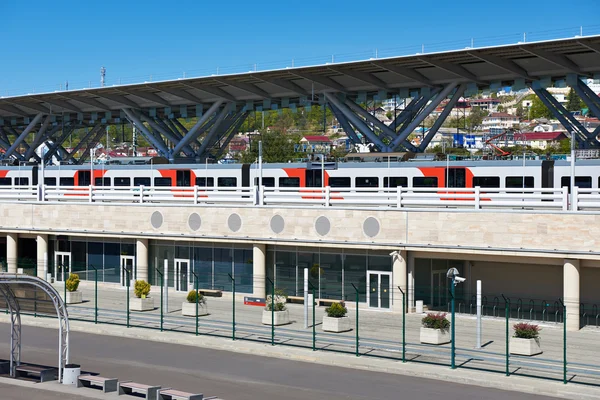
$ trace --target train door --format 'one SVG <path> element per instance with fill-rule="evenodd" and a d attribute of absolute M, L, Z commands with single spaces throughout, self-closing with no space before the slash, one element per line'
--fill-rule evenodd
<path fill-rule="evenodd" d="M 181 187 L 187 187 L 191 186 L 191 174 L 190 170 L 177 170 L 176 173 L 176 186 Z"/>
<path fill-rule="evenodd" d="M 466 168 L 446 168 L 446 188 L 466 188 Z"/>
<path fill-rule="evenodd" d="M 78 186 L 89 186 L 92 184 L 91 181 L 91 172 L 86 170 L 82 170 L 78 171 Z"/>
<path fill-rule="evenodd" d="M 305 172 L 305 177 L 306 187 L 322 187 L 322 172 L 320 168 L 318 169 L 307 169 Z"/>

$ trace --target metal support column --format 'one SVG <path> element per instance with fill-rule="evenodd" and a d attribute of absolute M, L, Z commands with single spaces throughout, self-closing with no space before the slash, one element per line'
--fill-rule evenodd
<path fill-rule="evenodd" d="M 173 155 L 178 153 L 187 145 L 192 141 L 196 139 L 200 133 L 199 130 L 209 119 L 216 112 L 223 102 L 223 100 L 217 100 L 197 122 L 177 144 L 173 149 L 172 152 Z M 227 103 L 224 108 L 224 110 L 228 110 L 231 103 Z M 198 151 L 197 154 L 201 155 L 202 151 Z"/>
<path fill-rule="evenodd" d="M 419 151 L 424 151 L 427 147 L 454 107 L 457 102 L 463 94 L 467 88 L 467 84 L 463 83 L 457 89 L 453 96 L 428 132 L 421 144 L 419 146 Z"/>
<path fill-rule="evenodd" d="M 156 149 L 161 155 L 165 157 L 169 157 L 169 151 L 165 144 L 160 142 L 163 140 L 158 140 L 146 127 L 141 121 L 139 117 L 136 114 L 134 110 L 130 109 L 123 109 L 123 111 L 129 120 L 136 125 L 136 126 L 144 136 Z"/>

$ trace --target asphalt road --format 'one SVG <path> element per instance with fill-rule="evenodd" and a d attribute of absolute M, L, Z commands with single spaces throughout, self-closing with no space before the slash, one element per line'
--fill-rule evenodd
<path fill-rule="evenodd" d="M 104 376 L 180 389 L 193 392 L 202 392 L 206 396 L 216 395 L 226 400 L 261 400 L 274 399 L 297 400 L 313 399 L 344 400 L 352 399 L 361 400 L 396 399 L 427 400 L 431 399 L 458 400 L 468 399 L 491 400 L 517 399 L 522 400 L 540 400 L 552 398 L 404 376 L 336 367 L 171 344 L 71 332 L 71 361 L 82 365 L 84 370 L 97 372 Z M 57 330 L 23 326 L 23 337 L 22 361 L 50 365 L 57 365 Z M 32 395 L 30 390 L 0 385 L 1 400 L 47 399 L 53 400 L 52 394 L 45 392 Z M 0 324 L 0 358 L 9 358 L 9 324 Z"/>

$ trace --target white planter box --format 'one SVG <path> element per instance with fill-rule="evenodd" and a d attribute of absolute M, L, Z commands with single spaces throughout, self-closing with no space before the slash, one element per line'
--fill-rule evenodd
<path fill-rule="evenodd" d="M 438 345 L 450 343 L 451 341 L 451 337 L 449 331 L 443 332 L 438 329 L 420 327 L 420 342 L 422 343 Z"/>
<path fill-rule="evenodd" d="M 352 328 L 351 322 L 349 317 L 345 316 L 346 317 L 337 318 L 329 317 L 325 315 L 323 318 L 322 330 L 328 332 L 333 332 L 337 333 L 350 331 Z"/>
<path fill-rule="evenodd" d="M 206 303 L 203 303 L 199 302 L 198 305 L 198 314 L 196 314 L 196 303 L 190 303 L 186 301 L 182 303 L 182 315 L 185 316 L 191 316 L 195 317 L 196 315 L 201 316 L 209 315 L 208 314 L 208 309 Z"/>
<path fill-rule="evenodd" d="M 67 291 L 66 294 L 66 303 L 69 304 L 73 304 L 82 303 L 83 301 L 82 296 L 82 292 L 77 290 L 71 292 Z"/>
<path fill-rule="evenodd" d="M 274 311 L 274 321 L 273 325 L 275 326 L 288 324 L 290 323 L 289 318 L 289 310 L 283 311 Z M 272 324 L 271 316 L 272 316 L 272 312 L 267 310 L 263 310 L 262 317 L 262 324 L 268 325 Z"/>
<path fill-rule="evenodd" d="M 534 339 L 528 339 L 512 337 L 510 338 L 509 349 L 511 354 L 530 356 L 541 354 L 543 353 L 539 345 L 538 340 Z"/>
<path fill-rule="evenodd" d="M 154 310 L 154 299 L 150 297 L 144 298 L 146 299 L 142 298 L 133 297 L 131 298 L 130 299 L 130 304 L 129 302 L 131 312 L 132 311 L 149 311 Z"/>

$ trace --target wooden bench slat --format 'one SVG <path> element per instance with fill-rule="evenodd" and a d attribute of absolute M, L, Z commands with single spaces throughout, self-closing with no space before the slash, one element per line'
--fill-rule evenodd
<path fill-rule="evenodd" d="M 28 366 L 17 366 L 16 369 L 18 371 L 25 372 L 38 373 L 42 372 L 55 370 L 55 368 L 48 367 L 42 368 L 44 367 Z"/>
<path fill-rule="evenodd" d="M 144 390 L 156 387 L 157 386 L 154 386 L 142 384 L 132 382 L 128 382 L 126 383 L 121 383 L 120 386 L 123 387 L 131 388 L 136 389 L 144 389 Z"/>

